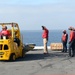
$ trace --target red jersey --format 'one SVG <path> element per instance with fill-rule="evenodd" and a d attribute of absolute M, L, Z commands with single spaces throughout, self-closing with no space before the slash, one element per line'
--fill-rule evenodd
<path fill-rule="evenodd" d="M 70 41 L 74 40 L 75 38 L 75 32 L 73 31 L 71 31 L 70 34 Z"/>
<path fill-rule="evenodd" d="M 2 30 L 1 33 L 1 35 L 10 36 L 10 32 L 7 30 Z"/>
<path fill-rule="evenodd" d="M 48 33 L 49 33 L 48 29 L 45 28 L 43 34 L 42 33 L 42 38 L 48 38 Z"/>

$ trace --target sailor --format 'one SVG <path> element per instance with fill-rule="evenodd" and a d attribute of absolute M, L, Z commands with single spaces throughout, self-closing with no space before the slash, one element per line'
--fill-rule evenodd
<path fill-rule="evenodd" d="M 3 25 L 2 28 L 1 34 L 2 38 L 4 36 L 6 36 L 7 40 L 9 38 L 10 34 L 11 33 L 7 30 L 7 26 Z"/>
<path fill-rule="evenodd" d="M 48 51 L 47 46 L 49 35 L 48 37 L 49 34 L 49 30 L 44 26 L 42 26 L 43 33 L 42 34 L 43 41 L 44 47 L 44 54 L 48 54 Z"/>
<path fill-rule="evenodd" d="M 75 46 L 74 48 L 75 42 L 75 32 L 73 27 L 70 27 L 69 30 L 70 30 L 70 34 L 69 45 L 69 56 L 74 57 L 75 53 Z"/>
<path fill-rule="evenodd" d="M 63 32 L 62 38 L 63 48 L 62 52 L 67 52 L 67 47 L 68 35 L 65 29 Z"/>

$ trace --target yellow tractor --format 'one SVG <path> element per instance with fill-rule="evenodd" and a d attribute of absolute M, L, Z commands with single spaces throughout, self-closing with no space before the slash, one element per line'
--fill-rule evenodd
<path fill-rule="evenodd" d="M 1 28 L 0 26 L 1 29 L 3 26 L 7 26 L 7 30 L 9 31 L 10 35 L 8 38 L 6 36 L 2 35 L 0 35 L 0 60 L 16 60 L 16 58 L 20 57 L 24 57 L 26 52 L 30 50 L 29 49 L 28 50 L 29 46 L 28 47 L 24 45 L 23 42 L 22 36 L 21 36 L 19 27 L 17 23 L 0 23 Z M 30 47 L 32 50 L 34 47 L 34 45 L 31 46 L 33 47 Z M 27 49 L 26 50 L 26 48 L 27 48 Z"/>

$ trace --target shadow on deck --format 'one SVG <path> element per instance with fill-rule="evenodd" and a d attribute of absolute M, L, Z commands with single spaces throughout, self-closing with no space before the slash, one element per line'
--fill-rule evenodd
<path fill-rule="evenodd" d="M 45 55 L 42 53 L 43 54 L 39 53 L 29 54 L 25 54 L 27 55 L 23 58 L 19 58 L 15 61 L 28 61 L 37 60 L 50 59 L 59 58 L 63 58 L 68 57 L 68 53 L 63 53 L 59 51 L 51 51 L 51 53 L 49 52 L 50 53 Z"/>

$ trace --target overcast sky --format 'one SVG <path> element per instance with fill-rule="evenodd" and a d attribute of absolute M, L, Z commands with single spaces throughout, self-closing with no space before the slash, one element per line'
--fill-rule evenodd
<path fill-rule="evenodd" d="M 41 30 L 41 26 L 43 25 L 47 27 L 47 28 L 51 30 L 52 29 L 68 29 L 69 26 L 71 26 L 75 27 L 75 0 L 0 0 L 0 22 L 17 22 L 19 25 L 21 30 Z"/>

